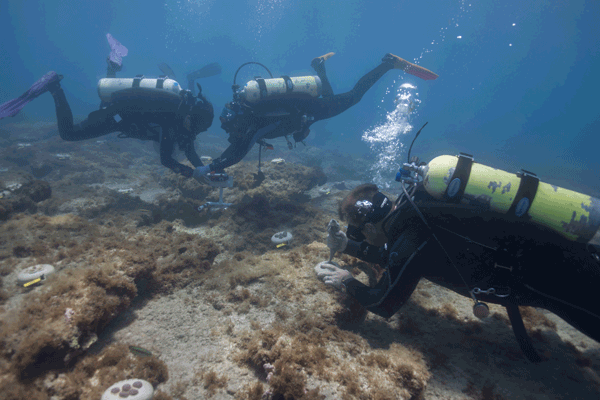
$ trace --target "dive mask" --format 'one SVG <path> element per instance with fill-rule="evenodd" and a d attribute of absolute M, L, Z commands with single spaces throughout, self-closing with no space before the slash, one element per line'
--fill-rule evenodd
<path fill-rule="evenodd" d="M 385 218 L 385 217 L 391 210 L 394 204 L 385 195 L 378 191 L 374 196 L 372 202 L 365 200 L 357 201 L 355 205 L 359 215 L 363 216 L 362 228 L 367 223 L 376 224 Z"/>
<path fill-rule="evenodd" d="M 385 195 L 378 191 L 374 196 L 372 202 L 367 200 L 360 200 L 355 203 L 355 207 L 357 208 L 357 213 L 363 217 L 362 223 L 358 226 L 349 225 L 346 233 L 348 238 L 358 242 L 363 241 L 365 237 L 362 231 L 367 223 L 377 224 L 387 216 L 393 207 L 393 203 Z"/>

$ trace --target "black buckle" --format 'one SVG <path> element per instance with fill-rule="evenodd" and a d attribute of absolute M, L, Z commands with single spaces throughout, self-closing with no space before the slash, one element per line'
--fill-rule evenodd
<path fill-rule="evenodd" d="M 508 215 L 514 215 L 517 217 L 523 217 L 526 219 L 530 218 L 527 213 L 536 195 L 539 184 L 539 179 L 535 173 L 523 169 L 516 175 L 521 178 L 518 190 L 511 206 L 508 211 Z"/>
<path fill-rule="evenodd" d="M 138 88 L 140 87 L 140 83 L 143 78 L 144 80 L 144 75 L 136 75 L 133 79 L 132 89 L 133 88 Z"/>
<path fill-rule="evenodd" d="M 474 160 L 473 156 L 469 154 L 460 152 L 458 159 L 457 164 L 444 194 L 444 201 L 457 204 L 460 203 L 468 182 Z"/>

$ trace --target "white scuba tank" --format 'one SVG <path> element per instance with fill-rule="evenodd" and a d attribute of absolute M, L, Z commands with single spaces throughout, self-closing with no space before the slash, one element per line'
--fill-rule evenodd
<path fill-rule="evenodd" d="M 322 84 L 319 76 L 302 76 L 300 77 L 288 77 L 265 79 L 257 79 L 247 82 L 239 93 L 244 100 L 250 103 L 255 103 L 265 99 L 290 96 L 301 94 L 313 97 L 320 97 L 322 90 Z M 264 81 L 264 86 L 260 83 Z"/>
<path fill-rule="evenodd" d="M 139 78 L 102 78 L 98 83 L 98 92 L 100 99 L 104 102 L 110 102 L 112 94 L 119 91 L 136 87 L 166 91 L 178 95 L 182 89 L 176 80 L 168 79 L 145 78 L 141 77 Z"/>

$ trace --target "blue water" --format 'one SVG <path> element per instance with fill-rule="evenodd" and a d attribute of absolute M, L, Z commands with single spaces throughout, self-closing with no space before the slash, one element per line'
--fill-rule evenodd
<path fill-rule="evenodd" d="M 95 83 L 105 74 L 105 60 L 109 51 L 105 33 L 110 33 L 129 49 L 121 76 L 159 76 L 158 63 L 167 62 L 183 84 L 185 74 L 215 60 L 224 67 L 221 75 L 200 81 L 217 112 L 230 99 L 233 74 L 239 65 L 250 60 L 265 63 L 275 75 L 311 75 L 310 59 L 333 50 L 337 54 L 325 64 L 336 94 L 350 89 L 363 74 L 378 64 L 384 53 L 391 52 L 434 71 L 441 76 L 435 81 L 424 81 L 396 70 L 387 73 L 352 109 L 332 119 L 314 124 L 307 144 L 375 158 L 381 150 L 363 139 L 380 131 L 401 103 L 395 100 L 405 82 L 416 87 L 410 90 L 412 110 L 394 122 L 409 129 L 397 135 L 398 149 L 382 166 L 392 173 L 406 157 L 406 148 L 419 126 L 429 122 L 412 151 L 426 161 L 440 154 L 455 154 L 460 151 L 473 154 L 479 162 L 515 172 L 521 168 L 536 172 L 545 181 L 600 197 L 600 110 L 598 96 L 600 89 L 600 2 L 595 0 L 547 1 L 502 1 L 418 0 L 402 1 L 316 0 L 290 1 L 274 0 L 224 1 L 75 1 L 7 0 L 0 7 L 0 24 L 2 28 L 0 102 L 18 96 L 50 69 L 65 75 L 63 85 L 76 116 L 82 117 L 99 106 Z M 52 97 L 45 95 L 31 103 L 15 119 L 4 119 L 0 125 L 17 121 L 55 120 Z M 241 81 L 263 73 L 260 69 L 247 69 Z M 220 125 L 216 119 L 210 132 L 221 134 Z"/>

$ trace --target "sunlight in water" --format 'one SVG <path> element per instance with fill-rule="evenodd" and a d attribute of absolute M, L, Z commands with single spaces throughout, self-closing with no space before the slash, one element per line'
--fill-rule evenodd
<path fill-rule="evenodd" d="M 387 113 L 385 122 L 364 133 L 361 139 L 369 144 L 372 153 L 376 154 L 376 161 L 371 167 L 372 177 L 372 181 L 381 188 L 389 188 L 394 181 L 395 174 L 399 166 L 403 162 L 404 152 L 404 142 L 406 142 L 406 134 L 412 131 L 413 127 L 410 122 L 411 116 L 415 114 L 416 110 L 420 102 L 416 91 L 417 87 L 405 82 L 397 87 L 394 103 L 396 108 Z"/>

